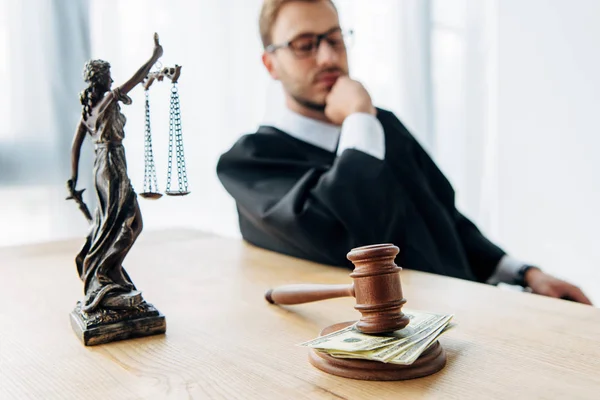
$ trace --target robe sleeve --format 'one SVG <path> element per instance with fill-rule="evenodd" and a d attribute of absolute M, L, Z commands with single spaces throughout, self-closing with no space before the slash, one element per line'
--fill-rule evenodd
<path fill-rule="evenodd" d="M 498 267 L 501 259 L 506 254 L 502 249 L 493 243 L 483 235 L 477 227 L 466 217 L 456 209 L 454 216 L 455 223 L 462 243 L 464 247 L 473 273 L 479 282 L 485 282 L 492 276 Z"/>
<path fill-rule="evenodd" d="M 249 242 L 287 254 L 333 265 L 349 265 L 346 255 L 354 247 L 378 243 L 391 235 L 402 219 L 405 211 L 400 200 L 402 196 L 398 187 L 389 184 L 393 179 L 392 173 L 384 162 L 366 153 L 353 149 L 347 149 L 329 165 L 315 164 L 303 159 L 300 153 L 289 150 L 286 142 L 273 136 L 258 133 L 245 136 L 220 158 L 217 168 L 217 174 L 225 188 L 235 200 L 241 220 L 249 221 L 251 228 L 241 232 Z"/>
<path fill-rule="evenodd" d="M 445 206 L 452 217 L 460 240 L 464 248 L 471 270 L 473 274 L 479 282 L 485 282 L 494 272 L 505 253 L 502 249 L 487 239 L 471 220 L 465 216 L 456 208 L 455 201 L 455 193 L 450 183 L 431 158 L 423 148 L 415 140 L 415 146 L 418 158 L 427 176 L 432 183 L 432 187 L 441 203 Z"/>

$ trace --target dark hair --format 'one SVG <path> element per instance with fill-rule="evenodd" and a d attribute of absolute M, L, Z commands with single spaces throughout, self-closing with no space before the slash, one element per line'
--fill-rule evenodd
<path fill-rule="evenodd" d="M 80 94 L 80 101 L 83 106 L 82 116 L 85 121 L 91 113 L 93 108 L 104 95 L 104 94 L 109 88 L 106 86 L 107 76 L 110 80 L 110 64 L 107 62 L 99 59 L 97 60 L 91 60 L 86 63 L 84 67 L 83 74 L 84 81 L 90 85 Z"/>

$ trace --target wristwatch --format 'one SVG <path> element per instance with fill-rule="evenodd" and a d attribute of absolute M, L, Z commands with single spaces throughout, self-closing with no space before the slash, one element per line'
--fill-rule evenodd
<path fill-rule="evenodd" d="M 515 284 L 523 287 L 527 287 L 528 286 L 526 282 L 525 281 L 525 276 L 527 272 L 531 269 L 536 269 L 540 270 L 541 269 L 537 267 L 532 265 L 524 265 L 517 271 L 517 275 L 515 279 Z"/>

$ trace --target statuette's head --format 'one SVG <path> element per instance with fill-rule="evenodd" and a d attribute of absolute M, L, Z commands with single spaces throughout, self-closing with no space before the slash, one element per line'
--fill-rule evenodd
<path fill-rule="evenodd" d="M 86 63 L 84 67 L 83 76 L 85 82 L 92 86 L 104 89 L 107 91 L 110 90 L 111 85 L 113 81 L 110 74 L 110 64 L 103 60 L 98 59 L 96 60 L 91 60 Z"/>

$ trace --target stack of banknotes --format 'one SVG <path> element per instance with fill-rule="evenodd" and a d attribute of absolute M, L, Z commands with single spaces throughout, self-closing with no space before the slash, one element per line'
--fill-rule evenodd
<path fill-rule="evenodd" d="M 403 310 L 404 314 L 409 317 L 410 321 L 406 328 L 390 333 L 374 335 L 361 333 L 354 324 L 342 329 L 298 345 L 315 349 L 335 357 L 372 360 L 387 363 L 391 363 L 403 365 L 410 365 L 440 337 L 445 332 L 453 326 L 450 322 L 454 316 L 410 310 Z"/>

